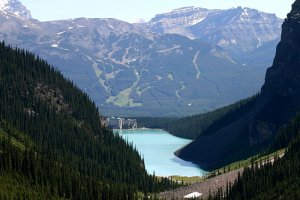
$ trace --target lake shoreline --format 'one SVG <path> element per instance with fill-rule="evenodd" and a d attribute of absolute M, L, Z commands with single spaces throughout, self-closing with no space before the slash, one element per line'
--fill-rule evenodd
<path fill-rule="evenodd" d="M 153 174 L 154 171 L 156 176 L 167 177 L 177 176 L 186 177 L 201 177 L 206 176 L 207 172 L 203 170 L 197 165 L 191 162 L 188 162 L 181 159 L 174 154 L 176 150 L 181 148 L 192 141 L 192 140 L 180 138 L 173 135 L 168 132 L 161 129 L 139 128 L 137 129 L 115 129 L 113 130 L 115 134 L 119 134 L 125 140 L 133 144 L 137 150 L 144 159 L 146 169 L 149 174 Z"/>
<path fill-rule="evenodd" d="M 151 130 L 155 130 L 164 131 L 170 133 L 167 131 L 162 129 L 156 128 L 149 128 L 143 127 L 143 128 L 129 129 L 113 129 L 113 131 L 136 131 Z"/>

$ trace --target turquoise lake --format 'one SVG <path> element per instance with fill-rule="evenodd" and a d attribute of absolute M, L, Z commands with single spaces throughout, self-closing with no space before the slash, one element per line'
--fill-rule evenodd
<path fill-rule="evenodd" d="M 179 138 L 172 135 L 162 130 L 144 129 L 146 130 L 140 129 L 136 130 L 114 130 L 115 134 L 117 132 L 127 141 L 131 143 L 137 148 L 140 153 L 140 155 L 144 158 L 146 170 L 152 175 L 154 171 L 157 176 L 170 176 L 174 175 L 187 176 L 203 176 L 206 172 L 202 170 L 196 165 L 190 162 L 185 161 L 175 156 L 174 152 L 180 148 L 191 142 L 191 140 Z"/>

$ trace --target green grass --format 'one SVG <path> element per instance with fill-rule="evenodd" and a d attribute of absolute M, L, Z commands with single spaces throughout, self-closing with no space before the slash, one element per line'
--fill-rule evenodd
<path fill-rule="evenodd" d="M 241 160 L 230 164 L 218 169 L 211 172 L 206 176 L 200 177 L 202 176 L 195 176 L 191 177 L 183 176 L 169 176 L 174 180 L 179 182 L 179 183 L 183 182 L 184 185 L 188 184 L 192 184 L 197 182 L 201 182 L 211 175 L 213 174 L 220 175 L 224 173 L 249 166 L 251 165 L 251 162 L 255 162 L 260 163 L 261 161 L 264 162 L 265 160 L 269 160 L 274 158 L 276 156 L 281 156 L 285 153 L 285 149 L 280 149 L 282 150 L 279 150 L 270 154 L 264 156 L 256 155 L 244 160 Z M 225 168 L 225 172 L 224 170 Z"/>
<path fill-rule="evenodd" d="M 254 163 L 258 162 L 256 163 L 264 162 L 265 160 L 269 160 L 274 158 L 276 156 L 280 156 L 284 154 L 285 153 L 285 149 L 281 149 L 277 151 L 270 154 L 264 156 L 256 155 L 244 160 L 241 160 L 230 164 L 218 169 L 211 172 L 212 175 L 214 173 L 219 174 L 217 173 L 222 174 L 225 172 L 226 172 L 242 168 L 246 167 L 251 165 L 252 161 Z"/>
<path fill-rule="evenodd" d="M 5 139 L 9 139 L 12 145 L 13 145 L 19 149 L 23 151 L 26 149 L 26 146 L 22 143 L 13 137 L 9 137 L 1 128 L 0 130 L 0 140 Z"/>
<path fill-rule="evenodd" d="M 136 103 L 135 104 L 134 99 L 133 100 L 130 96 L 133 90 L 137 85 L 140 79 L 140 75 L 139 77 L 138 72 L 135 68 L 134 70 L 134 74 L 135 74 L 137 79 L 133 84 L 132 86 L 121 91 L 115 96 L 110 96 L 106 101 L 107 103 L 117 105 L 115 106 L 124 107 L 140 107 L 144 105 L 140 103 Z"/>
<path fill-rule="evenodd" d="M 182 183 L 182 181 L 184 185 L 186 184 L 190 184 L 203 181 L 204 179 L 203 177 L 199 176 L 194 176 L 190 177 L 184 176 L 170 176 L 170 178 L 172 178 L 174 180 L 179 181 L 177 182 Z"/>
<path fill-rule="evenodd" d="M 131 95 L 132 88 L 127 88 L 119 93 L 118 95 L 114 97 L 112 96 L 107 99 L 107 103 L 113 103 L 114 105 L 121 106 L 138 107 L 142 106 L 142 104 L 140 103 L 134 103 L 134 100 L 130 98 L 130 93 Z"/>

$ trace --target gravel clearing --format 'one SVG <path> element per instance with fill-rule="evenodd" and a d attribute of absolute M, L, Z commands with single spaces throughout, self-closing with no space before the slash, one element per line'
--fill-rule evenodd
<path fill-rule="evenodd" d="M 181 187 L 173 190 L 163 192 L 159 194 L 159 197 L 163 199 L 169 200 L 178 199 L 184 199 L 184 195 L 185 196 L 192 193 L 197 192 L 201 194 L 200 198 L 207 199 L 209 195 L 209 193 L 212 194 L 216 193 L 221 186 L 225 192 L 227 183 L 232 183 L 237 179 L 239 171 L 242 175 L 243 169 L 237 169 L 239 170 L 234 170 L 218 176 L 205 180 L 201 182 L 195 183 L 188 186 Z"/>

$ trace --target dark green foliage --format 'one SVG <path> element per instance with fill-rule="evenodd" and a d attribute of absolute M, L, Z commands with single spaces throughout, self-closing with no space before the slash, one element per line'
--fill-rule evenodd
<path fill-rule="evenodd" d="M 299 133 L 300 129 L 300 114 L 299 114 L 293 119 L 292 119 L 290 123 L 284 126 L 279 131 L 279 133 L 275 140 L 275 141 L 271 146 L 271 151 L 275 151 L 286 147 L 291 140 L 291 139 L 296 137 Z"/>
<path fill-rule="evenodd" d="M 211 123 L 203 130 L 201 135 L 207 135 L 212 133 L 221 128 L 226 126 L 227 125 L 231 122 L 238 119 L 246 113 L 250 111 L 252 109 L 256 102 L 259 95 L 256 95 L 251 97 L 244 100 L 239 101 L 233 104 L 220 109 L 215 111 L 211 115 L 216 117 L 210 117 L 213 119 Z"/>
<path fill-rule="evenodd" d="M 138 118 L 139 125 L 151 128 L 160 128 L 165 130 L 176 136 L 189 139 L 194 139 L 199 136 L 206 135 L 210 134 L 219 129 L 225 126 L 229 123 L 237 119 L 249 111 L 254 106 L 257 99 L 258 95 L 256 95 L 251 97 L 237 102 L 228 106 L 206 113 L 198 115 L 191 116 L 183 118 Z"/>
<path fill-rule="evenodd" d="M 213 199 L 225 199 L 221 196 L 225 195 L 227 199 L 299 199 L 300 197 L 300 129 L 299 125 L 300 121 L 300 114 L 295 119 L 282 129 L 280 135 L 287 132 L 290 132 L 289 136 L 289 140 L 282 140 L 289 143 L 286 154 L 281 158 L 276 157 L 273 163 L 266 161 L 254 164 L 250 167 L 245 169 L 243 175 L 239 176 L 227 193 L 221 193 Z"/>
<path fill-rule="evenodd" d="M 60 199 L 64 199 L 52 194 L 51 193 L 49 189 L 51 188 L 42 187 L 37 185 L 33 186 L 27 178 L 20 175 L 14 172 L 8 173 L 10 172 L 4 172 L 6 173 L 1 172 L 0 175 L 0 199 L 29 199 L 27 200 L 36 199 L 36 200 L 45 199 L 53 200 Z"/>
<path fill-rule="evenodd" d="M 137 151 L 119 137 L 112 134 L 111 130 L 101 127 L 99 113 L 94 103 L 70 82 L 65 80 L 62 75 L 51 67 L 44 61 L 25 51 L 6 47 L 4 43 L 0 43 L 0 97 L 1 101 L 0 108 L 0 171 L 5 177 L 9 173 L 27 180 L 24 187 L 32 188 L 41 187 L 37 194 L 47 191 L 53 197 L 59 197 L 77 199 L 135 199 L 138 191 L 145 192 L 154 192 L 170 187 L 175 187 L 175 183 L 167 180 L 159 181 L 146 173 L 143 162 Z"/>
<path fill-rule="evenodd" d="M 69 168 L 54 162 L 29 151 L 21 152 L 19 150 L 15 149 L 6 142 L 2 142 L 1 149 L 3 149 L 1 157 L 1 170 L 7 177 L 7 174 L 12 174 L 16 177 L 18 174 L 22 175 L 20 180 L 27 180 L 21 188 L 38 188 L 38 191 L 31 195 L 34 197 L 42 196 L 46 192 L 49 196 L 79 199 L 134 199 L 135 193 L 135 188 L 129 185 L 113 183 L 105 183 L 90 176 L 85 176 L 72 168 Z M 10 190 L 6 191 L 7 194 L 23 195 L 28 192 L 16 191 L 14 187 Z M 13 180 L 22 186 L 22 182 Z M 3 187 L 7 185 L 5 183 Z"/>
<path fill-rule="evenodd" d="M 166 117 L 136 117 L 138 124 L 139 128 L 144 128 L 142 127 L 150 128 L 154 128 L 152 129 L 158 128 L 167 130 L 168 124 L 172 123 L 177 120 L 178 120 L 178 118 Z"/>

